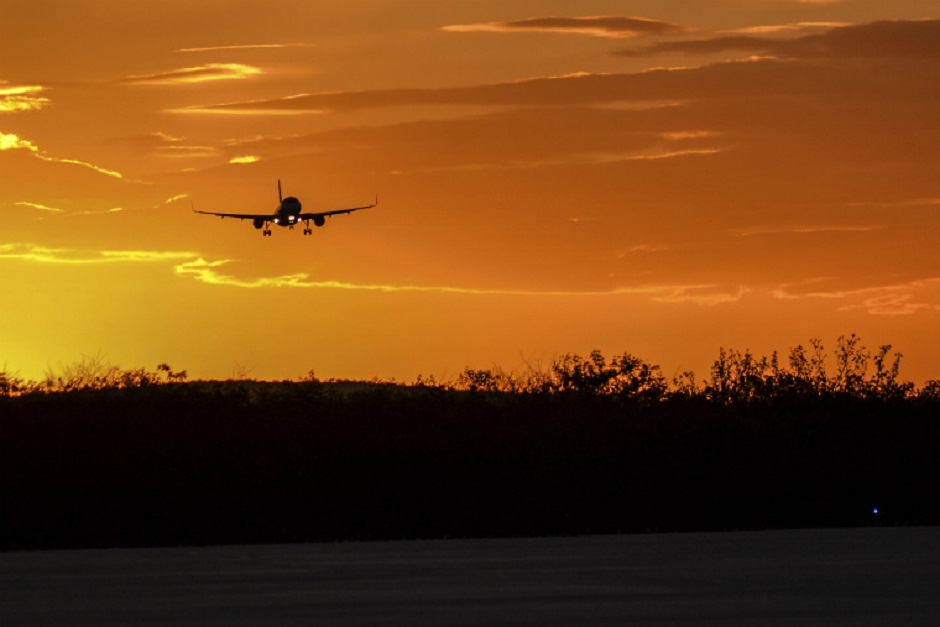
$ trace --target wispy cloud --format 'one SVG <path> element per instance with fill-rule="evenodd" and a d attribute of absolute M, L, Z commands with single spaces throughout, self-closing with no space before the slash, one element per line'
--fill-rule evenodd
<path fill-rule="evenodd" d="M 739 286 L 729 290 L 715 284 L 668 284 L 619 287 L 606 290 L 522 290 L 433 285 L 362 283 L 333 280 L 311 280 L 308 274 L 302 272 L 274 276 L 245 278 L 222 270 L 234 260 L 207 260 L 202 254 L 189 251 L 116 250 L 92 251 L 48 246 L 31 243 L 0 244 L 0 260 L 26 261 L 47 264 L 92 265 L 131 263 L 169 263 L 177 276 L 192 279 L 210 285 L 246 289 L 287 288 L 336 290 L 392 294 L 397 293 L 415 293 L 451 295 L 569 298 L 576 297 L 643 297 L 655 302 L 708 306 L 738 302 L 748 291 L 747 287 Z"/>
<path fill-rule="evenodd" d="M 226 80 L 239 80 L 262 74 L 262 69 L 242 64 L 229 63 L 223 64 L 211 63 L 201 66 L 182 68 L 169 71 L 142 75 L 133 75 L 120 79 L 121 83 L 144 85 L 172 85 L 187 84 Z"/>
<path fill-rule="evenodd" d="M 7 113 L 39 110 L 49 104 L 50 100 L 47 98 L 39 95 L 45 88 L 37 85 L 18 85 L 10 86 L 4 81 L 0 81 L 0 113 Z"/>
<path fill-rule="evenodd" d="M 451 32 L 490 32 L 507 33 L 530 32 L 575 34 L 609 38 L 622 38 L 680 32 L 686 30 L 684 27 L 666 22 L 634 17 L 608 16 L 588 16 L 584 17 L 539 17 L 520 20 L 444 26 L 443 30 Z"/>
<path fill-rule="evenodd" d="M 616 259 L 624 259 L 629 255 L 641 253 L 653 253 L 666 251 L 670 249 L 670 246 L 663 244 L 653 244 L 643 243 L 641 244 L 637 244 L 616 254 Z"/>
<path fill-rule="evenodd" d="M 168 198 L 154 207 L 154 208 L 158 208 L 166 206 L 178 201 L 183 200 L 190 198 L 190 194 L 183 193 L 182 194 L 178 194 Z"/>
<path fill-rule="evenodd" d="M 183 114 L 249 115 L 296 115 L 319 114 L 327 113 L 329 109 L 324 107 L 310 106 L 304 104 L 312 99 L 316 99 L 319 95 L 305 94 L 297 94 L 275 99 L 265 100 L 254 100 L 228 103 L 204 105 L 196 105 L 166 110 L 170 113 Z"/>
<path fill-rule="evenodd" d="M 671 159 L 681 157 L 715 155 L 721 153 L 725 149 L 717 148 L 711 148 L 707 149 L 692 149 L 669 151 L 656 152 L 645 154 L 625 156 L 617 160 L 641 161 Z"/>
<path fill-rule="evenodd" d="M 109 143 L 114 144 L 130 146 L 145 150 L 152 150 L 167 146 L 178 145 L 184 142 L 186 138 L 182 136 L 173 135 L 160 131 L 154 132 L 135 135 L 118 137 L 108 140 Z"/>
<path fill-rule="evenodd" d="M 169 145 L 158 148 L 153 151 L 154 156 L 162 158 L 173 159 L 196 159 L 211 158 L 219 156 L 220 152 L 217 148 L 211 146 L 191 145 Z"/>
<path fill-rule="evenodd" d="M 729 292 L 715 285 L 654 285 L 616 288 L 598 291 L 558 290 L 529 290 L 495 289 L 448 286 L 431 286 L 392 284 L 366 284 L 335 281 L 311 280 L 305 272 L 272 277 L 242 278 L 222 272 L 221 268 L 231 263 L 231 260 L 208 261 L 201 257 L 174 266 L 178 275 L 187 276 L 208 284 L 252 289 L 263 288 L 290 288 L 323 289 L 388 293 L 428 293 L 483 296 L 552 297 L 596 297 L 643 296 L 657 302 L 672 303 L 690 303 L 698 305 L 714 305 L 738 301 L 747 291 L 743 286 Z"/>
<path fill-rule="evenodd" d="M 193 106 L 170 110 L 174 113 L 207 113 L 245 115 L 300 114 L 355 110 L 369 108 L 418 105 L 548 106 L 593 105 L 632 100 L 662 100 L 681 95 L 683 91 L 667 86 L 679 80 L 670 75 L 681 74 L 681 70 L 660 69 L 636 74 L 582 73 L 526 79 L 508 82 L 451 88 L 429 89 L 394 89 L 298 94 L 280 98 Z"/>
<path fill-rule="evenodd" d="M 698 305 L 709 306 L 738 302 L 749 292 L 748 288 L 741 286 L 732 291 L 726 291 L 715 285 L 693 285 L 689 286 L 675 286 L 659 288 L 651 299 L 656 302 L 673 303 L 690 303 Z"/>
<path fill-rule="evenodd" d="M 904 294 L 892 293 L 866 299 L 863 303 L 855 305 L 849 305 L 839 309 L 843 310 L 862 309 L 873 315 L 911 315 L 922 311 L 933 312 L 940 312 L 940 304 L 932 303 L 915 302 L 915 294 Z"/>
<path fill-rule="evenodd" d="M 647 47 L 627 49 L 616 53 L 625 56 L 645 56 L 667 52 L 682 52 L 690 54 L 703 54 L 741 51 L 790 58 L 869 58 L 873 57 L 894 58 L 900 57 L 934 59 L 940 56 L 940 20 L 919 20 L 915 21 L 882 21 L 864 24 L 842 26 L 820 33 L 789 39 L 744 34 L 701 39 L 659 42 Z"/>
<path fill-rule="evenodd" d="M 254 163 L 260 161 L 260 157 L 253 155 L 243 155 L 234 157 L 229 160 L 229 164 L 247 164 Z"/>
<path fill-rule="evenodd" d="M 50 157 L 38 152 L 36 156 L 45 161 L 76 165 L 87 168 L 110 177 L 120 179 L 124 179 L 123 175 L 119 172 L 101 167 L 90 163 L 74 159 Z"/>
<path fill-rule="evenodd" d="M 38 153 L 38 148 L 28 140 L 24 140 L 14 134 L 8 134 L 0 132 L 0 151 L 23 149 L 34 153 Z"/>
<path fill-rule="evenodd" d="M 742 34 L 761 35 L 790 32 L 823 29 L 829 29 L 853 25 L 849 22 L 799 22 L 795 23 L 746 27 L 723 32 Z"/>
<path fill-rule="evenodd" d="M 693 130 L 691 131 L 672 131 L 662 132 L 658 134 L 661 138 L 673 141 L 678 141 L 713 138 L 721 135 L 722 134 L 716 131 L 700 130 Z"/>
<path fill-rule="evenodd" d="M 78 211 L 73 211 L 55 207 L 51 207 L 38 203 L 26 201 L 13 202 L 13 205 L 31 208 L 39 211 L 57 214 L 63 217 L 69 217 L 90 216 L 114 214 L 126 211 L 124 207 L 114 207 L 103 209 L 93 209 Z M 151 209 L 159 209 L 179 201 L 189 198 L 189 195 L 184 193 L 175 195 L 152 206 Z M 17 245 L 22 249 L 28 248 L 34 246 L 31 244 L 21 244 Z M 97 252 L 86 257 L 90 259 L 97 259 Z M 142 209 L 142 207 L 137 207 L 136 210 Z M 80 254 L 79 258 L 84 258 Z"/>
<path fill-rule="evenodd" d="M 123 179 L 123 175 L 119 172 L 100 167 L 90 163 L 74 159 L 54 157 L 47 155 L 34 144 L 28 140 L 25 140 L 14 134 L 8 134 L 0 132 L 0 151 L 13 150 L 24 150 L 30 153 L 35 157 L 44 161 L 58 163 L 77 165 L 117 179 Z"/>
<path fill-rule="evenodd" d="M 257 44 L 212 46 L 183 48 L 175 50 L 175 52 L 182 53 L 228 51 L 260 49 L 310 48 L 316 47 L 316 44 L 300 43 L 276 43 L 274 44 Z"/>
<path fill-rule="evenodd" d="M 768 235 L 804 235 L 826 233 L 842 233 L 865 232 L 880 231 L 885 229 L 887 225 L 851 225 L 837 226 L 815 225 L 807 225 L 805 226 L 771 227 L 755 227 L 739 229 L 732 231 L 735 235 L 742 237 L 748 237 Z"/>
<path fill-rule="evenodd" d="M 440 286 L 396 285 L 380 284 L 362 284 L 339 281 L 312 281 L 307 273 L 297 273 L 271 277 L 243 278 L 221 272 L 220 268 L 233 262 L 229 260 L 208 261 L 200 257 L 175 266 L 175 272 L 182 276 L 187 276 L 208 284 L 244 288 L 278 288 L 282 287 L 330 289 L 389 293 L 410 292 L 482 295 L 560 295 L 573 294 L 568 292 L 533 292 Z"/>
<path fill-rule="evenodd" d="M 22 206 L 31 208 L 45 212 L 58 213 L 63 213 L 65 210 L 58 208 L 50 207 L 37 203 L 30 202 L 26 201 L 20 201 L 13 204 L 17 206 Z"/>
<path fill-rule="evenodd" d="M 110 251 L 86 251 L 77 249 L 48 247 L 31 243 L 9 243 L 0 245 L 0 259 L 32 261 L 41 263 L 78 265 L 97 264 L 158 262 L 175 261 L 191 259 L 197 255 L 191 252 L 175 251 L 136 251 L 132 250 Z"/>
<path fill-rule="evenodd" d="M 884 208 L 888 209 L 895 208 L 906 208 L 929 207 L 940 206 L 940 198 L 921 198 L 917 199 L 911 199 L 888 201 L 860 201 L 850 203 L 850 206 L 857 207 Z"/>
<path fill-rule="evenodd" d="M 932 277 L 900 283 L 848 289 L 817 289 L 825 284 L 834 282 L 833 278 L 817 278 L 798 283 L 782 285 L 772 291 L 773 296 L 779 299 L 792 300 L 805 299 L 854 300 L 858 301 L 839 307 L 839 311 L 863 310 L 872 315 L 911 315 L 920 312 L 940 312 L 940 295 L 935 293 L 940 286 L 940 277 Z M 925 302 L 931 299 L 935 302 Z"/>
<path fill-rule="evenodd" d="M 113 139 L 109 143 L 121 145 L 129 148 L 138 153 L 145 153 L 159 158 L 176 159 L 192 159 L 211 158 L 220 156 L 221 152 L 218 147 L 187 143 L 187 137 L 170 135 L 162 132 L 154 132 L 140 135 L 122 137 Z"/>
<path fill-rule="evenodd" d="M 542 159 L 538 158 L 526 160 L 518 159 L 499 161 L 464 163 L 453 165 L 432 165 L 417 169 L 426 172 L 465 171 L 475 171 L 495 169 L 529 169 L 568 165 L 594 165 L 666 160 L 671 159 L 719 155 L 725 150 L 718 148 L 694 149 L 671 151 L 663 151 L 653 150 L 637 153 L 604 152 L 584 153 L 572 153 L 550 159 Z M 571 220 L 577 222 L 579 218 Z"/>
<path fill-rule="evenodd" d="M 84 216 L 105 215 L 119 213 L 125 211 L 125 209 L 121 207 L 112 207 L 112 208 L 100 210 L 89 210 L 76 212 L 69 214 L 70 217 L 79 216 Z"/>

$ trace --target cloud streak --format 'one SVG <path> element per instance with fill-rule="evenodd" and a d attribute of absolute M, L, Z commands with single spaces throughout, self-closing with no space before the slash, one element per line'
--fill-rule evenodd
<path fill-rule="evenodd" d="M 749 34 L 690 40 L 660 42 L 646 47 L 622 50 L 616 53 L 623 56 L 637 57 L 665 53 L 710 54 L 732 52 L 745 52 L 797 59 L 818 59 L 914 58 L 933 59 L 940 57 L 940 20 L 923 20 L 919 21 L 884 21 L 834 28 L 825 32 L 791 39 L 758 36 Z"/>
<path fill-rule="evenodd" d="M 193 106 L 175 109 L 170 112 L 185 114 L 199 113 L 260 115 L 318 113 L 398 106 L 433 105 L 534 106 L 565 106 L 599 104 L 633 100 L 661 100 L 690 95 L 678 84 L 679 78 L 671 76 L 684 70 L 655 70 L 637 74 L 578 74 L 454 88 L 428 89 L 390 89 L 291 95 L 283 98 Z"/>
<path fill-rule="evenodd" d="M 813 29 L 829 29 L 853 25 L 849 22 L 798 22 L 796 23 L 747 27 L 725 31 L 740 34 L 747 34 L 751 35 L 762 34 L 769 34 L 785 32 L 802 31 Z"/>
<path fill-rule="evenodd" d="M 64 213 L 64 210 L 59 208 L 50 207 L 37 203 L 30 202 L 26 201 L 20 201 L 13 204 L 17 206 L 22 206 L 32 208 L 40 211 L 54 213 Z"/>
<path fill-rule="evenodd" d="M 76 165 L 86 168 L 113 178 L 124 179 L 123 175 L 119 172 L 100 167 L 90 163 L 74 159 L 54 157 L 48 155 L 29 140 L 25 140 L 14 134 L 8 134 L 0 132 L 0 151 L 15 150 L 24 150 L 41 160 L 49 162 Z"/>
<path fill-rule="evenodd" d="M 6 82 L 0 80 L 0 113 L 9 113 L 27 111 L 34 111 L 42 109 L 50 103 L 49 99 L 39 95 L 45 88 L 37 85 L 29 85 L 7 86 Z"/>
<path fill-rule="evenodd" d="M 714 283 L 686 284 L 649 284 L 598 290 L 531 290 L 497 289 L 434 285 L 363 283 L 334 280 L 311 280 L 308 274 L 302 272 L 273 276 L 245 278 L 224 271 L 234 260 L 207 260 L 202 254 L 190 251 L 120 250 L 92 251 L 44 246 L 31 243 L 0 244 L 0 260 L 26 261 L 44 264 L 88 266 L 119 264 L 169 264 L 177 276 L 209 285 L 242 289 L 278 289 L 285 288 L 366 292 L 381 294 L 427 294 L 532 298 L 597 298 L 640 297 L 656 303 L 713 306 L 739 303 L 746 295 L 765 291 L 761 288 L 738 285 L 730 289 Z M 910 315 L 922 312 L 940 312 L 940 303 L 928 302 L 930 293 L 940 288 L 940 276 L 897 284 L 849 289 L 804 289 L 809 286 L 833 281 L 825 278 L 813 279 L 796 284 L 784 284 L 769 291 L 770 296 L 783 300 L 817 299 L 858 301 L 838 307 L 839 311 L 862 310 L 872 315 Z"/>
<path fill-rule="evenodd" d="M 885 225 L 860 225 L 830 226 L 820 225 L 818 226 L 808 225 L 806 226 L 772 227 L 757 227 L 740 229 L 733 231 L 735 235 L 742 237 L 749 237 L 769 235 L 806 235 L 826 233 L 851 233 L 881 231 L 888 227 Z"/>
<path fill-rule="evenodd" d="M 561 290 L 524 290 L 473 288 L 465 287 L 351 283 L 342 281 L 311 281 L 308 274 L 302 273 L 246 279 L 221 272 L 220 268 L 230 264 L 231 260 L 208 261 L 199 257 L 175 266 L 174 270 L 178 275 L 190 277 L 207 284 L 251 289 L 266 288 L 290 288 L 321 289 L 385 293 L 423 293 L 480 296 L 549 297 L 595 297 L 644 296 L 655 302 L 672 303 L 690 303 L 698 305 L 715 305 L 736 302 L 748 291 L 742 287 L 728 292 L 713 284 L 691 285 L 661 285 L 626 287 L 595 291 Z"/>
<path fill-rule="evenodd" d="M 0 259 L 12 260 L 29 261 L 47 264 L 88 265 L 123 263 L 147 263 L 186 260 L 195 257 L 196 253 L 179 251 L 135 251 L 131 250 L 115 251 L 85 251 L 68 248 L 60 248 L 48 247 L 32 243 L 9 243 L 0 245 Z"/>
<path fill-rule="evenodd" d="M 270 49 L 303 48 L 315 48 L 316 44 L 298 43 L 278 43 L 274 44 L 258 44 L 228 45 L 199 47 L 181 48 L 174 51 L 178 53 L 190 53 L 207 52 Z"/>
<path fill-rule="evenodd" d="M 469 32 L 514 33 L 524 32 L 573 34 L 607 38 L 623 38 L 681 32 L 686 30 L 684 27 L 666 22 L 634 17 L 602 16 L 589 16 L 585 17 L 544 17 L 510 21 L 443 26 L 443 31 L 464 33 Z"/>
<path fill-rule="evenodd" d="M 228 63 L 211 63 L 201 66 L 182 68 L 166 72 L 124 77 L 119 82 L 127 84 L 148 85 L 181 85 L 226 80 L 240 80 L 261 74 L 262 70 L 256 67 L 242 64 Z"/>
<path fill-rule="evenodd" d="M 130 136 L 113 139 L 110 143 L 127 147 L 138 153 L 145 153 L 159 158 L 172 159 L 196 159 L 218 157 L 221 152 L 218 147 L 186 143 L 186 137 L 173 136 L 162 132 L 155 132 L 141 135 Z"/>
<path fill-rule="evenodd" d="M 26 261 L 44 264 L 89 266 L 128 263 L 170 263 L 176 275 L 211 285 L 248 289 L 282 288 L 319 289 L 395 294 L 406 293 L 481 296 L 544 297 L 602 297 L 635 296 L 646 297 L 655 302 L 672 303 L 690 303 L 698 305 L 713 305 L 736 302 L 748 291 L 743 286 L 727 292 L 715 284 L 645 285 L 604 290 L 529 290 L 495 289 L 449 286 L 427 286 L 408 284 L 355 283 L 335 280 L 311 280 L 305 272 L 268 277 L 244 278 L 220 271 L 233 260 L 208 261 L 199 253 L 188 251 L 119 250 L 90 251 L 70 248 L 49 247 L 33 243 L 0 243 L 0 260 Z"/>
<path fill-rule="evenodd" d="M 861 299 L 861 302 L 852 303 L 839 307 L 839 311 L 862 310 L 872 315 L 885 316 L 911 315 L 921 312 L 940 312 L 940 302 L 924 302 L 932 295 L 936 298 L 936 292 L 940 285 L 940 277 L 930 277 L 897 284 L 868 287 L 854 289 L 806 290 L 801 288 L 812 284 L 830 281 L 832 279 L 817 279 L 803 282 L 802 285 L 792 284 L 783 285 L 773 290 L 773 297 L 784 300 L 817 299 L 838 300 Z"/>
<path fill-rule="evenodd" d="M 329 112 L 328 108 L 306 105 L 309 101 L 323 95 L 298 94 L 280 98 L 267 100 L 254 100 L 221 104 L 197 105 L 166 110 L 170 113 L 181 114 L 240 115 L 294 115 L 323 114 Z"/>

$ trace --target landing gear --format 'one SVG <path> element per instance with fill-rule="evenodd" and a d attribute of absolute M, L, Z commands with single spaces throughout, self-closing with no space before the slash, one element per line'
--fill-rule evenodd
<path fill-rule="evenodd" d="M 303 233 L 304 236 L 312 234 L 312 229 L 309 228 L 309 220 L 305 220 L 304 222 L 305 226 Z"/>
<path fill-rule="evenodd" d="M 271 236 L 272 234 L 271 230 L 270 229 L 266 229 L 262 231 L 262 235 L 265 236 Z"/>

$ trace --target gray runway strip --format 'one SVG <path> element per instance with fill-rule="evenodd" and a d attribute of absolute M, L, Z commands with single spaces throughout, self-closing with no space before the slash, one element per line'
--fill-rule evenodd
<path fill-rule="evenodd" d="M 572 538 L 414 541 L 401 542 L 0 553 L 0 625 L 7 627 L 47 626 L 286 625 L 653 625 L 940 625 L 940 528 L 851 529 L 583 537 Z"/>

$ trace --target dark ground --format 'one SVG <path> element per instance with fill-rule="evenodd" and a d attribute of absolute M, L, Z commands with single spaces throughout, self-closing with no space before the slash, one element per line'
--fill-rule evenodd
<path fill-rule="evenodd" d="M 477 626 L 523 625 L 672 626 L 688 625 L 757 626 L 772 625 L 829 626 L 939 625 L 940 617 L 940 528 L 872 528 L 487 540 L 454 540 L 185 548 L 18 552 L 0 554 L 0 624 L 5 627 L 90 626 L 328 625 Z"/>

